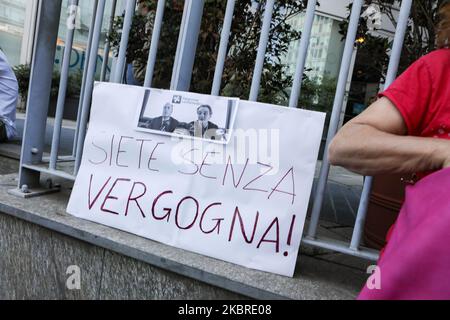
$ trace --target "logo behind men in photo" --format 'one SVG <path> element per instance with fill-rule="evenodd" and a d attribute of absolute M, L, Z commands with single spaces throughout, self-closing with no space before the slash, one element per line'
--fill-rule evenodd
<path fill-rule="evenodd" d="M 182 98 L 180 95 L 174 95 L 172 101 L 172 103 L 177 104 L 181 104 Z"/>

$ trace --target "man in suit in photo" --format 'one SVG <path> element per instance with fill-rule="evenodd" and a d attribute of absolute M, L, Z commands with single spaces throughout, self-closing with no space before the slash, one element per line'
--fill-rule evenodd
<path fill-rule="evenodd" d="M 173 133 L 178 126 L 179 126 L 179 122 L 171 116 L 173 112 L 173 105 L 170 103 L 166 103 L 163 108 L 162 115 L 162 116 L 154 118 L 150 123 L 150 125 L 146 128 L 160 131 L 165 132 Z"/>
<path fill-rule="evenodd" d="M 201 105 L 197 108 L 197 112 L 198 120 L 196 121 L 190 122 L 188 125 L 191 136 L 211 139 L 214 140 L 216 139 L 216 130 L 219 129 L 217 125 L 209 121 L 212 115 L 212 108 L 208 105 Z"/>

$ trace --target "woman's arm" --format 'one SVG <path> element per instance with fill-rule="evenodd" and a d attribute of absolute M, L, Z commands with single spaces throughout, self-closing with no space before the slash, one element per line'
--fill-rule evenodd
<path fill-rule="evenodd" d="M 390 100 L 384 97 L 371 105 L 368 109 L 345 125 L 334 138 L 329 148 L 329 159 L 331 164 L 345 167 L 350 170 L 365 175 L 373 175 L 391 173 L 410 173 L 441 169 L 450 166 L 450 140 L 407 136 L 407 127 L 400 113 Z"/>

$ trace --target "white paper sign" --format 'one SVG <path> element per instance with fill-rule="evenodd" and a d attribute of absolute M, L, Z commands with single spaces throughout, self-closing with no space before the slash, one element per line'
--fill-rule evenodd
<path fill-rule="evenodd" d="M 106 83 L 95 83 L 89 128 L 84 147 L 83 160 L 66 210 L 72 215 L 120 229 L 173 246 L 256 269 L 288 276 L 293 275 L 304 224 L 324 122 L 324 114 L 320 113 L 239 100 L 225 103 L 222 97 L 216 103 L 214 97 L 167 91 L 154 99 L 145 88 Z M 198 139 L 189 136 L 195 131 L 202 133 L 203 127 L 203 135 Z M 225 141 L 221 144 L 211 140 L 216 134 Z M 177 105 L 180 98 L 193 104 Z M 208 128 L 213 130 L 212 136 L 206 133 Z M 167 96 L 175 100 L 166 103 Z M 174 120 L 166 121 L 169 115 Z M 184 113 L 179 108 L 186 108 Z"/>

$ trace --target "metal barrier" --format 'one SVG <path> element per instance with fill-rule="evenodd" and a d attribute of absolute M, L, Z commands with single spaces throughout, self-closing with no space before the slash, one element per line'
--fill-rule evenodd
<path fill-rule="evenodd" d="M 74 30 L 68 29 L 61 73 L 61 78 L 49 161 L 43 158 L 44 139 L 51 81 L 62 0 L 47 0 L 39 2 L 38 24 L 29 91 L 27 113 L 24 131 L 17 195 L 31 196 L 54 190 L 39 190 L 40 173 L 45 173 L 71 180 L 75 179 L 81 160 L 94 81 L 97 56 L 106 0 L 95 0 L 87 47 L 88 54 L 84 68 L 79 108 L 72 156 L 58 156 L 70 57 L 72 47 Z M 366 177 L 362 193 L 351 242 L 349 243 L 318 237 L 317 230 L 330 168 L 327 153 L 325 152 L 315 193 L 309 227 L 303 240 L 306 244 L 372 260 L 378 260 L 378 251 L 360 246 L 363 229 L 372 183 L 372 177 Z M 191 78 L 204 4 L 204 0 L 186 0 L 181 25 L 171 82 L 171 89 L 188 91 Z M 325 149 L 338 130 L 340 114 L 343 104 L 357 30 L 364 0 L 354 0 L 344 48 Z M 309 0 L 297 59 L 297 63 L 291 95 L 288 107 L 296 107 L 301 91 L 301 83 L 304 70 L 317 2 L 316 0 Z M 275 0 L 266 0 L 265 8 L 249 100 L 256 101 L 258 96 Z M 407 25 L 412 0 L 402 0 L 385 86 L 389 85 L 395 78 Z M 228 0 L 222 30 L 215 73 L 211 91 L 212 96 L 219 94 L 235 4 L 235 0 Z M 110 78 L 112 82 L 120 83 L 125 69 L 128 38 L 137 0 L 127 0 L 124 23 L 119 54 Z M 144 85 L 150 88 L 152 80 L 164 12 L 165 0 L 158 1 Z M 105 80 L 106 67 L 110 48 L 106 43 L 100 80 Z M 111 30 L 116 8 L 116 0 L 111 0 L 112 4 L 109 28 Z M 68 171 L 69 166 L 61 166 L 66 161 L 74 162 L 73 171 Z M 77 5 L 79 0 L 70 0 L 68 5 Z"/>

